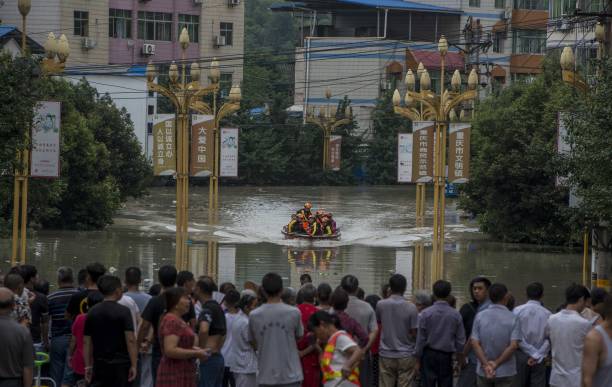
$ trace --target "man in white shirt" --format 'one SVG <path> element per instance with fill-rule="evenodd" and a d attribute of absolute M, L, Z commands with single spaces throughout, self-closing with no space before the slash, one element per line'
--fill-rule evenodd
<path fill-rule="evenodd" d="M 529 301 L 525 304 L 517 307 L 513 311 L 519 321 L 521 339 L 519 343 L 519 349 L 516 353 L 518 377 L 519 386 L 542 387 L 546 386 L 546 368 L 544 361 L 550 350 L 550 342 L 546 336 L 546 329 L 548 320 L 551 315 L 550 311 L 542 306 L 541 300 L 543 295 L 543 285 L 537 281 L 528 285 L 526 289 L 527 297 Z"/>
<path fill-rule="evenodd" d="M 556 387 L 580 387 L 581 379 L 581 370 L 584 340 L 586 335 L 592 327 L 592 323 L 580 315 L 585 306 L 586 295 L 588 291 L 583 285 L 572 284 L 566 291 L 566 308 L 550 317 L 547 324 L 547 332 L 552 346 L 552 370 L 550 380 L 550 385 Z"/>

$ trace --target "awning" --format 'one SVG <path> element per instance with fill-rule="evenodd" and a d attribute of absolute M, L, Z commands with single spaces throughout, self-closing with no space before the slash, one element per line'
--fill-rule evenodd
<path fill-rule="evenodd" d="M 362 8 L 387 9 L 431 13 L 462 14 L 462 10 L 421 3 L 411 1 L 395 0 L 308 0 L 301 2 L 288 2 L 272 4 L 269 9 L 275 11 L 289 11 L 310 9 L 315 10 L 315 9 L 334 10 L 339 9 Z"/>
<path fill-rule="evenodd" d="M 494 78 L 506 77 L 506 70 L 500 66 L 498 65 L 496 65 L 491 71 L 491 76 Z"/>

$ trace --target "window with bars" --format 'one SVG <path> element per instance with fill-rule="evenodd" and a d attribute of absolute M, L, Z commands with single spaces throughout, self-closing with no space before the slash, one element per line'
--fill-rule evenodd
<path fill-rule="evenodd" d="M 495 0 L 494 4 L 495 8 L 504 9 L 505 7 L 505 0 Z"/>
<path fill-rule="evenodd" d="M 132 25 L 132 14 L 131 10 L 113 9 L 112 7 L 109 11 L 109 37 L 116 38 L 121 38 L 128 39 L 132 37 L 131 31 Z"/>
<path fill-rule="evenodd" d="M 505 39 L 504 32 L 495 32 L 493 36 L 493 46 L 492 48 L 494 53 L 502 53 L 503 51 L 503 43 Z"/>
<path fill-rule="evenodd" d="M 563 16 L 568 16 L 573 15 L 576 8 L 576 0 L 553 0 L 552 5 L 551 12 L 553 18 L 557 18 Z"/>
<path fill-rule="evenodd" d="M 469 7 L 480 7 L 480 0 L 469 0 Z"/>
<path fill-rule="evenodd" d="M 542 10 L 548 10 L 548 6 L 549 2 L 548 0 L 514 0 L 514 8 L 517 9 L 521 9 Z"/>
<path fill-rule="evenodd" d="M 536 30 L 524 30 L 518 29 L 513 31 L 513 54 L 519 54 L 523 53 L 530 54 L 542 54 L 545 52 L 547 36 L 546 31 Z"/>
<path fill-rule="evenodd" d="M 224 98 L 228 96 L 231 88 L 232 87 L 233 75 L 232 73 L 221 73 L 219 81 L 219 89 L 220 95 L 223 99 Z"/>
<path fill-rule="evenodd" d="M 232 46 L 233 44 L 233 23 L 229 23 L 221 22 L 220 25 L 220 36 L 224 36 L 225 38 L 225 45 L 228 46 Z"/>
<path fill-rule="evenodd" d="M 172 14 L 170 13 L 140 11 L 138 11 L 138 39 L 164 41 L 172 41 Z"/>
<path fill-rule="evenodd" d="M 74 17 L 74 36 L 80 36 L 85 37 L 89 36 L 89 13 L 86 11 L 77 11 L 75 10 L 73 15 Z"/>
<path fill-rule="evenodd" d="M 190 37 L 190 41 L 195 43 L 199 42 L 199 16 L 197 15 L 179 14 L 178 19 L 178 37 L 184 27 L 186 27 Z"/>

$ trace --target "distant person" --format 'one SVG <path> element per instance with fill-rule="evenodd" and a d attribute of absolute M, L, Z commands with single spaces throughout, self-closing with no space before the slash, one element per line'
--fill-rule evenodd
<path fill-rule="evenodd" d="M 515 308 L 513 312 L 517 317 L 519 322 L 521 337 L 519 344 L 519 348 L 516 352 L 518 379 L 519 386 L 532 387 L 544 387 L 546 384 L 546 365 L 544 361 L 550 352 L 550 342 L 547 337 L 546 332 L 546 328 L 551 312 L 543 306 L 541 301 L 544 291 L 543 285 L 537 281 L 528 285 L 526 290 L 528 302 Z"/>
<path fill-rule="evenodd" d="M 418 329 L 415 353 L 420 364 L 422 387 L 453 387 L 453 356 L 456 355 L 459 363 L 463 361 L 463 350 L 466 338 L 462 320 L 460 313 L 450 306 L 448 301 L 452 288 L 450 283 L 441 279 L 433 284 L 433 293 L 436 300 L 432 306 L 423 310 L 418 319 Z"/>
<path fill-rule="evenodd" d="M 48 330 L 49 326 L 48 322 L 49 314 L 47 295 L 35 290 L 35 285 L 39 282 L 38 272 L 35 266 L 26 264 L 19 266 L 19 271 L 24 281 L 24 286 L 28 294 L 32 295 L 33 299 L 29 304 L 31 312 L 30 332 L 34 343 L 37 347 L 43 347 L 45 350 L 49 348 L 48 335 Z"/>
<path fill-rule="evenodd" d="M 251 312 L 249 316 L 249 328 L 251 341 L 257 348 L 259 370 L 258 375 L 258 386 L 275 386 L 282 385 L 288 387 L 299 387 L 303 379 L 303 375 L 296 342 L 302 337 L 304 332 L 298 308 L 283 304 L 280 297 L 283 290 L 283 280 L 277 273 L 267 273 L 262 280 L 262 287 L 267 299 L 266 303 Z"/>
<path fill-rule="evenodd" d="M 381 295 L 382 299 L 387 299 L 391 295 L 389 283 L 386 283 L 381 286 Z"/>
<path fill-rule="evenodd" d="M 98 280 L 98 288 L 104 297 L 104 301 L 94 306 L 87 314 L 84 329 L 84 339 L 85 379 L 92 387 L 112 386 L 116 387 L 131 386 L 131 382 L 137 377 L 137 348 L 132 317 L 128 308 L 117 303 L 122 296 L 122 286 L 119 278 L 111 275 L 103 275 Z"/>
<path fill-rule="evenodd" d="M 294 289 L 290 287 L 287 287 L 283 289 L 281 296 L 281 298 L 282 302 L 288 305 L 292 306 L 296 306 L 297 299 L 297 295 Z"/>
<path fill-rule="evenodd" d="M 580 387 L 582 379 L 581 375 L 582 359 L 585 337 L 593 326 L 593 322 L 583 318 L 580 313 L 584 310 L 586 303 L 586 289 L 583 285 L 573 284 L 567 288 L 565 293 L 566 301 L 566 307 L 548 319 L 547 330 L 550 339 L 552 351 L 552 368 L 549 385 L 556 387 Z"/>
<path fill-rule="evenodd" d="M 306 273 L 305 273 L 300 276 L 300 285 L 303 286 L 308 283 L 311 283 L 312 285 L 312 278 L 310 274 Z"/>
<path fill-rule="evenodd" d="M 85 288 L 72 296 L 67 307 L 67 319 L 74 320 L 80 313 L 86 313 L 88 308 L 87 299 L 88 294 L 93 291 L 98 291 L 97 282 L 98 280 L 106 271 L 105 267 L 99 263 L 93 263 L 86 266 L 86 274 L 84 286 Z"/>
<path fill-rule="evenodd" d="M 317 288 L 316 297 L 318 309 L 328 311 L 331 309 L 331 300 L 332 290 L 331 286 L 327 283 L 320 283 Z"/>
<path fill-rule="evenodd" d="M 152 297 L 160 296 L 159 295 L 161 294 L 162 288 L 161 284 L 157 283 L 155 284 L 154 284 L 150 287 L 148 293 L 146 293 Z"/>
<path fill-rule="evenodd" d="M 402 274 L 393 274 L 389 280 L 391 296 L 377 304 L 376 315 L 382 329 L 380 351 L 380 366 L 379 383 L 381 387 L 408 386 L 412 381 L 416 373 L 415 342 L 417 331 L 418 312 L 415 305 L 404 299 L 404 294 L 407 288 L 407 280 Z"/>
<path fill-rule="evenodd" d="M 213 293 L 219 289 L 211 277 L 205 277 L 199 279 L 196 285 L 195 292 L 196 297 L 202 306 L 202 310 L 198 318 L 197 328 L 199 340 L 199 346 L 207 350 L 209 355 L 207 359 L 200 362 L 199 369 L 199 387 L 222 387 L 225 369 L 224 360 L 221 351 L 227 331 L 226 318 L 224 313 L 218 302 L 213 299 Z"/>
<path fill-rule="evenodd" d="M 591 299 L 592 309 L 596 316 L 595 316 L 597 323 L 603 323 L 603 317 L 602 319 L 603 314 L 604 302 L 608 294 L 608 293 L 605 289 L 596 287 L 591 290 Z"/>
<path fill-rule="evenodd" d="M 193 295 L 195 289 L 196 283 L 195 277 L 193 273 L 189 271 L 180 271 L 177 275 L 177 286 L 185 288 L 189 296 Z"/>
<path fill-rule="evenodd" d="M 0 287 L 0 341 L 2 348 L 0 352 L 0 386 L 13 387 L 31 387 L 33 379 L 33 363 L 34 357 L 32 340 L 29 332 L 27 328 L 19 324 L 11 317 L 11 313 L 15 305 L 14 293 L 9 289 L 5 287 Z"/>
<path fill-rule="evenodd" d="M 341 327 L 350 334 L 362 349 L 366 348 L 369 342 L 369 337 L 367 333 L 358 322 L 346 313 L 346 309 L 349 301 L 349 294 L 340 287 L 338 287 L 333 291 L 331 298 L 332 308 L 329 312 L 337 316 L 340 322 Z"/>
<path fill-rule="evenodd" d="M 309 328 L 314 334 L 323 347 L 323 352 L 321 358 L 321 365 L 324 387 L 352 387 L 359 384 L 359 373 L 358 366 L 362 352 L 357 344 L 348 333 L 342 330 L 337 316 L 328 313 L 324 311 L 318 311 L 309 318 Z"/>
<path fill-rule="evenodd" d="M 479 361 L 477 368 L 478 382 L 478 387 L 513 387 L 517 373 L 516 368 L 516 359 L 514 353 L 518 348 L 518 343 L 521 338 L 518 319 L 506 306 L 508 291 L 505 285 L 496 282 L 489 289 L 489 296 L 492 303 L 487 309 L 478 313 L 475 319 L 471 336 L 472 346 Z"/>
<path fill-rule="evenodd" d="M 432 305 L 432 297 L 430 293 L 428 291 L 424 290 L 417 290 L 415 293 L 414 299 L 414 303 L 416 307 L 418 312 L 420 313 L 424 310 Z"/>
<path fill-rule="evenodd" d="M 186 289 L 182 287 L 174 287 L 166 290 L 163 295 L 168 312 L 164 314 L 159 327 L 160 342 L 162 355 L 156 379 L 155 387 L 196 387 L 196 359 L 205 362 L 209 356 L 209 351 L 194 346 L 197 340 L 195 335 L 191 328 L 181 317 L 190 311 L 190 301 Z"/>
<path fill-rule="evenodd" d="M 78 290 L 81 291 L 86 289 L 86 283 L 88 271 L 84 268 L 83 268 L 78 271 L 77 276 L 77 280 Z"/>
<path fill-rule="evenodd" d="M 141 270 L 137 267 L 128 267 L 125 272 L 124 282 L 127 289 L 125 295 L 133 299 L 138 307 L 139 312 L 141 315 L 152 296 L 140 290 L 140 285 L 142 281 L 142 274 Z"/>
<path fill-rule="evenodd" d="M 86 374 L 84 356 L 84 331 L 87 313 L 83 313 L 76 317 L 71 327 L 72 337 L 70 343 L 69 356 L 71 372 L 65 375 L 62 384 L 64 386 L 71 386 L 78 385 L 85 382 L 85 372 Z M 99 292 L 90 292 L 87 299 L 88 310 L 91 310 L 95 305 L 104 301 L 104 296 Z"/>
<path fill-rule="evenodd" d="M 471 280 L 469 286 L 471 301 L 463 305 L 459 311 L 462 317 L 465 331 L 466 341 L 463 352 L 465 360 L 464 364 L 460 364 L 462 369 L 461 370 L 457 385 L 459 387 L 475 387 L 477 382 L 476 371 L 478 361 L 472 348 L 470 339 L 474 321 L 478 313 L 487 309 L 491 304 L 489 297 L 488 290 L 491 285 L 490 280 L 485 277 L 478 276 Z"/>
<path fill-rule="evenodd" d="M 584 352 L 582 364 L 582 387 L 607 387 L 612 386 L 612 296 L 607 295 L 603 302 L 598 302 L 600 312 L 603 319 L 602 324 L 598 325 L 587 334 L 584 346 Z"/>
<path fill-rule="evenodd" d="M 238 306 L 241 296 L 239 292 L 234 289 L 229 289 L 225 295 L 224 302 L 226 309 L 225 313 L 226 327 L 226 333 L 221 351 L 224 361 L 224 367 L 223 386 L 226 387 L 230 386 L 235 387 L 235 380 L 231 368 L 235 361 L 234 356 L 234 352 L 232 348 L 235 344 L 232 327 L 237 320 L 241 312 Z"/>
<path fill-rule="evenodd" d="M 67 317 L 67 310 L 71 297 L 79 291 L 74 286 L 74 280 L 72 268 L 67 267 L 60 267 L 57 271 L 57 281 L 58 289 L 50 294 L 48 298 L 48 303 L 51 326 L 50 333 L 50 376 L 55 382 L 57 386 L 61 386 L 64 380 L 67 385 L 72 379 L 70 376 L 71 371 L 67 364 L 68 349 L 71 336 L 71 322 Z"/>
<path fill-rule="evenodd" d="M 300 352 L 300 356 L 304 377 L 301 387 L 319 387 L 321 379 L 319 360 L 319 356 L 313 334 L 307 330 L 309 318 L 318 310 L 315 305 L 316 289 L 312 283 L 307 283 L 302 286 L 298 293 L 298 297 L 303 300 L 298 306 L 301 316 L 302 325 L 305 329 L 304 337 L 298 341 L 298 348 Z"/>
<path fill-rule="evenodd" d="M 17 273 L 10 273 L 4 278 L 5 286 L 12 292 L 14 300 L 14 306 L 11 315 L 15 321 L 29 329 L 32 320 L 30 307 L 27 299 L 25 299 L 20 295 L 24 293 L 24 284 L 23 277 Z"/>
<path fill-rule="evenodd" d="M 236 320 L 231 328 L 231 334 L 233 338 L 234 344 L 230 349 L 232 353 L 231 357 L 233 361 L 230 367 L 232 373 L 237 387 L 257 387 L 257 371 L 258 369 L 257 356 L 253 347 L 250 342 L 249 325 L 249 315 L 257 306 L 258 300 L 254 291 L 247 289 L 242 294 L 238 306 L 240 310 Z"/>
<path fill-rule="evenodd" d="M 371 356 L 372 360 L 372 387 L 379 387 L 380 367 L 380 341 L 381 337 L 382 329 L 380 322 L 377 322 L 378 326 L 378 333 L 376 338 L 370 349 Z M 365 297 L 365 301 L 371 305 L 374 310 L 376 310 L 377 304 L 381 301 L 381 297 L 374 294 L 372 294 Z"/>

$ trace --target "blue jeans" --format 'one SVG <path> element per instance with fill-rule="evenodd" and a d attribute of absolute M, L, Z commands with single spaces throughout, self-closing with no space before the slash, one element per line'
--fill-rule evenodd
<path fill-rule="evenodd" d="M 198 387 L 222 387 L 225 368 L 224 365 L 224 360 L 223 356 L 219 353 L 215 353 L 209 358 L 205 361 L 201 361 L 199 367 L 199 380 Z"/>
<path fill-rule="evenodd" d="M 52 337 L 50 341 L 50 377 L 56 382 L 56 386 L 60 386 L 67 376 L 72 373 L 67 362 L 70 341 L 71 335 L 62 335 L 64 336 Z"/>

